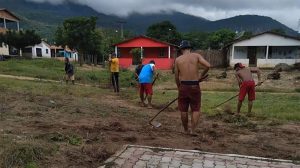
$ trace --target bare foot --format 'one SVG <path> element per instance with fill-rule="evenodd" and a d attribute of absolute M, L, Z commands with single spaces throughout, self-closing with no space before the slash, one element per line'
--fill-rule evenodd
<path fill-rule="evenodd" d="M 141 102 L 140 105 L 142 107 L 147 107 L 147 105 L 143 102 Z"/>
<path fill-rule="evenodd" d="M 198 135 L 195 131 L 191 131 L 190 135 L 194 137 L 197 137 Z"/>
<path fill-rule="evenodd" d="M 151 104 L 149 104 L 147 108 L 150 109 L 152 109 L 153 108 Z"/>

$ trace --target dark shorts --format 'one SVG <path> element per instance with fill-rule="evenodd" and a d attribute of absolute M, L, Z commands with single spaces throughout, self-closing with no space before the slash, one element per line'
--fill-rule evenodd
<path fill-rule="evenodd" d="M 192 112 L 199 112 L 201 105 L 201 92 L 200 88 L 199 83 L 198 81 L 182 81 L 180 87 L 179 86 L 178 101 L 178 107 L 181 112 L 188 112 L 188 109 L 190 105 Z"/>
<path fill-rule="evenodd" d="M 153 93 L 152 87 L 152 83 L 141 83 L 140 86 L 140 93 L 145 93 L 147 95 L 152 95 Z"/>
<path fill-rule="evenodd" d="M 251 101 L 255 100 L 255 82 L 253 81 L 243 81 L 240 87 L 239 97 L 239 101 L 243 101 L 246 95 L 247 93 L 248 95 L 248 100 Z"/>

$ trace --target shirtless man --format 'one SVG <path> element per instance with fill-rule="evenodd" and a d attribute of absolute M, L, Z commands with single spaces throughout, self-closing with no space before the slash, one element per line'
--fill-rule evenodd
<path fill-rule="evenodd" d="M 199 54 L 195 53 L 191 53 L 191 45 L 189 41 L 183 40 L 179 47 L 181 51 L 182 55 L 175 59 L 175 78 L 178 90 L 178 107 L 181 113 L 181 118 L 185 133 L 195 135 L 195 129 L 198 123 L 200 117 L 201 97 L 201 92 L 199 84 L 201 77 L 205 76 L 209 69 L 211 65 Z M 192 113 L 191 118 L 191 130 L 189 133 L 188 124 L 188 109 L 190 105 Z M 199 64 L 203 66 L 204 70 L 199 77 Z"/>
<path fill-rule="evenodd" d="M 248 114 L 246 115 L 250 116 L 252 114 L 251 113 L 253 102 L 255 99 L 255 83 L 252 76 L 252 73 L 257 73 L 258 79 L 257 87 L 258 86 L 262 84 L 261 79 L 261 71 L 256 67 L 245 68 L 245 66 L 240 63 L 236 63 L 234 66 L 234 70 L 236 71 L 236 74 L 235 74 L 240 88 L 238 101 L 237 108 L 237 115 L 241 114 L 240 113 L 240 110 L 244 99 L 247 93 L 248 95 Z"/>

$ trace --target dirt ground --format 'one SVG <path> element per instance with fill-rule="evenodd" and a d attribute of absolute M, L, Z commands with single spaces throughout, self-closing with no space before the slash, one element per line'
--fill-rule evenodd
<path fill-rule="evenodd" d="M 134 144 L 161 147 L 177 148 L 184 149 L 194 149 L 203 151 L 223 153 L 230 153 L 283 159 L 300 160 L 300 123 L 278 123 L 270 120 L 261 120 L 254 118 L 248 119 L 243 117 L 238 119 L 230 114 L 224 113 L 213 116 L 202 116 L 201 121 L 197 130 L 198 136 L 194 137 L 187 135 L 181 133 L 181 124 L 179 112 L 168 110 L 156 119 L 163 124 L 161 128 L 153 128 L 148 124 L 148 120 L 155 115 L 158 109 L 148 109 L 140 107 L 136 104 L 124 99 L 119 96 L 112 93 L 101 93 L 89 95 L 78 96 L 69 91 L 64 93 L 36 94 L 25 90 L 19 91 L 15 91 L 1 90 L 1 95 L 6 97 L 1 103 L 0 134 L 0 153 L 3 156 L 10 152 L 9 143 L 23 144 L 42 145 L 42 148 L 51 148 L 52 152 L 46 154 L 46 158 L 41 158 L 38 162 L 41 167 L 57 168 L 76 167 L 98 167 L 101 163 L 125 144 Z"/>
<path fill-rule="evenodd" d="M 194 137 L 183 134 L 179 112 L 171 108 L 162 113 L 157 119 L 163 126 L 159 128 L 153 128 L 148 123 L 149 119 L 156 114 L 163 105 L 156 105 L 154 109 L 141 108 L 137 102 L 126 99 L 126 95 L 116 95 L 105 89 L 96 88 L 92 95 L 84 92 L 76 93 L 70 89 L 61 88 L 65 91 L 42 92 L 38 86 L 31 91 L 23 87 L 18 89 L 13 89 L 0 88 L 0 154 L 2 158 L 0 162 L 1 167 L 8 163 L 13 164 L 16 157 L 24 157 L 20 151 L 27 149 L 32 152 L 39 167 L 59 168 L 74 167 L 98 167 L 105 160 L 125 144 L 131 144 L 186 149 L 192 149 L 211 152 L 240 154 L 272 158 L 294 160 L 300 163 L 300 122 L 282 122 L 254 117 L 250 118 L 237 118 L 225 111 L 232 111 L 225 108 L 218 114 L 212 116 L 202 115 L 200 123 L 197 129 L 198 136 Z M 283 92 L 295 92 L 295 88 L 300 88 L 300 71 L 293 73 L 281 72 L 282 80 L 266 80 L 261 89 Z M 213 69 L 210 73 L 209 79 L 202 89 L 207 90 L 233 90 L 237 87 L 234 78 L 233 71 L 228 71 L 227 79 L 219 79 L 215 78 L 223 71 Z M 173 90 L 177 88 L 172 80 L 159 83 L 155 90 Z M 51 88 L 66 87 L 56 83 L 52 85 L 47 84 Z M 263 80 L 270 71 L 272 70 L 263 70 Z M 76 86 L 77 90 L 84 89 L 88 86 Z M 166 72 L 161 75 L 170 75 L 170 72 Z M 38 81 L 30 81 L 36 85 Z M 42 154 L 36 156 L 36 152 Z M 19 154 L 15 154 L 18 149 Z M 40 86 L 45 85 L 41 82 Z"/>

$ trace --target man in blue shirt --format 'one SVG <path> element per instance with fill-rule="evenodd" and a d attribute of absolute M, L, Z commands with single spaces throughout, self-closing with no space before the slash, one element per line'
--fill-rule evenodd
<path fill-rule="evenodd" d="M 148 108 L 152 108 L 152 103 L 151 103 L 153 92 L 152 88 L 152 84 L 155 68 L 155 64 L 154 60 L 151 60 L 149 63 L 149 64 L 144 65 L 139 75 L 140 90 L 140 98 L 143 106 L 145 107 L 146 105 L 144 101 L 144 93 L 146 94 L 148 102 Z"/>

